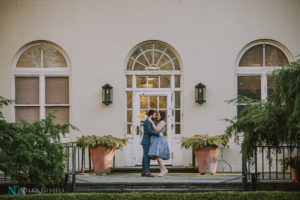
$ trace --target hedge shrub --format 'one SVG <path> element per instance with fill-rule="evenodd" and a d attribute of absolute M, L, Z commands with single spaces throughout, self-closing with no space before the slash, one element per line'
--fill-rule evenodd
<path fill-rule="evenodd" d="M 66 194 L 68 193 L 60 194 L 53 194 L 31 195 L 13 195 L 15 196 L 0 195 L 0 200 L 11 200 L 15 199 L 26 200 L 70 200 L 68 199 L 77 200 L 94 200 L 98 199 L 109 200 L 115 200 L 119 199 L 126 200 L 136 200 L 145 199 L 149 200 L 156 199 L 166 200 L 170 199 L 175 200 L 300 200 L 300 192 L 277 192 L 279 191 L 264 192 L 258 191 L 260 192 L 212 192 L 190 193 L 84 193 Z"/>

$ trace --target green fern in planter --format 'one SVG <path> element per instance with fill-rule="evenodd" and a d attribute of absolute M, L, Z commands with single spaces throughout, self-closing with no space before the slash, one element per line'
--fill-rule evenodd
<path fill-rule="evenodd" d="M 183 147 L 187 149 L 191 147 L 195 148 L 199 148 L 207 146 L 211 146 L 216 147 L 222 146 L 227 147 L 229 143 L 229 137 L 228 137 L 224 135 L 220 135 L 210 136 L 206 134 L 202 135 L 195 135 L 189 138 L 184 137 L 181 139 L 182 145 L 182 149 Z"/>
<path fill-rule="evenodd" d="M 123 139 L 116 137 L 111 136 L 113 135 L 97 136 L 93 135 L 91 136 L 83 136 L 79 138 L 78 137 L 77 146 L 80 147 L 94 147 L 100 145 L 104 145 L 108 147 L 109 148 L 114 148 L 118 149 L 124 147 L 127 143 L 127 139 Z"/>

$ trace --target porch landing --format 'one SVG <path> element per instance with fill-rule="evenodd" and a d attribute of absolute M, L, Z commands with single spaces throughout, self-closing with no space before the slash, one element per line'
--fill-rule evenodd
<path fill-rule="evenodd" d="M 214 175 L 201 175 L 198 173 L 169 173 L 163 177 L 157 177 L 158 173 L 153 173 L 154 177 L 141 177 L 141 173 L 111 173 L 107 175 L 97 175 L 94 173 L 76 174 L 76 192 L 151 192 L 155 191 L 160 192 L 170 192 L 168 191 L 179 192 L 213 191 L 220 190 L 226 191 L 229 190 L 231 191 L 236 190 L 238 191 L 243 190 L 242 183 L 242 179 L 241 174 L 237 173 L 218 173 Z"/>

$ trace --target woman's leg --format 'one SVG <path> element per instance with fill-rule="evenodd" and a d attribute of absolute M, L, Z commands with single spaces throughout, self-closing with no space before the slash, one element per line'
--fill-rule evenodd
<path fill-rule="evenodd" d="M 157 158 L 158 165 L 160 169 L 160 173 L 163 171 L 160 160 L 160 158 Z"/>
<path fill-rule="evenodd" d="M 163 162 L 162 158 L 157 158 L 158 163 L 160 168 L 160 172 L 163 173 L 165 173 L 166 169 L 163 163 Z"/>

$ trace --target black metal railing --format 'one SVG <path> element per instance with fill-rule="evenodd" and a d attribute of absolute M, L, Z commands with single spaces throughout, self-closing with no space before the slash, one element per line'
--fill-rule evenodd
<path fill-rule="evenodd" d="M 258 182 L 277 181 L 291 181 L 291 172 L 290 167 L 286 168 L 282 163 L 282 160 L 300 155 L 300 146 L 283 145 L 278 147 L 272 146 L 256 146 L 254 153 L 254 158 L 250 161 L 246 161 L 243 157 L 242 165 L 242 169 L 243 183 L 246 191 L 248 188 L 248 180 L 251 180 L 251 189 L 255 191 Z"/>
<path fill-rule="evenodd" d="M 67 154 L 67 157 L 65 165 L 65 181 L 64 183 L 65 191 L 68 191 L 68 184 L 70 176 L 71 176 L 71 191 L 74 192 L 75 192 L 76 188 L 76 156 L 77 148 L 75 145 L 69 144 L 63 144 L 64 149 Z"/>

